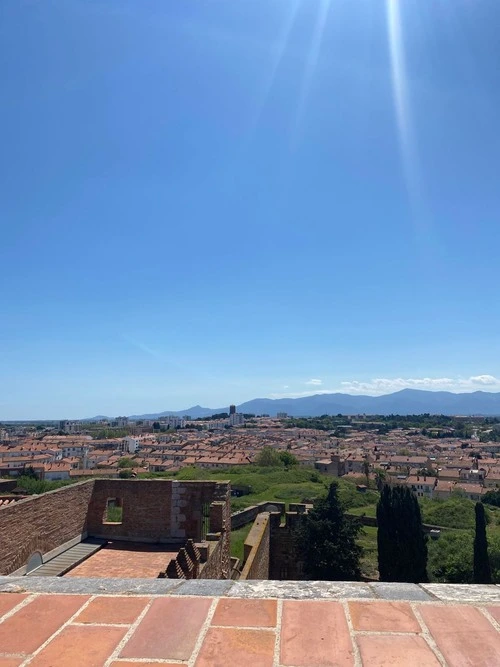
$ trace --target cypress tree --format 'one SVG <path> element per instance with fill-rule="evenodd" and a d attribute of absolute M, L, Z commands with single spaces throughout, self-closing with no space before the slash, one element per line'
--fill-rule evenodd
<path fill-rule="evenodd" d="M 486 532 L 486 520 L 484 506 L 481 502 L 477 502 L 475 506 L 475 527 L 474 550 L 473 572 L 474 578 L 474 583 L 479 584 L 492 584 L 490 564 L 488 556 L 488 546 Z"/>
<path fill-rule="evenodd" d="M 297 548 L 304 558 L 304 573 L 308 579 L 336 581 L 334 580 L 358 580 L 361 574 L 359 560 L 362 553 L 361 547 L 355 542 L 361 527 L 360 522 L 345 515 L 344 507 L 338 496 L 338 484 L 334 482 L 330 485 L 327 498 L 315 502 L 314 508 L 305 515 L 301 524 L 296 533 L 296 542 Z"/>
<path fill-rule="evenodd" d="M 427 538 L 423 531 L 421 513 L 417 498 L 408 488 L 399 486 L 392 488 L 386 484 L 382 490 L 380 499 L 377 506 L 377 519 L 378 529 L 377 536 L 379 575 L 381 581 L 407 582 L 419 583 L 427 581 Z"/>

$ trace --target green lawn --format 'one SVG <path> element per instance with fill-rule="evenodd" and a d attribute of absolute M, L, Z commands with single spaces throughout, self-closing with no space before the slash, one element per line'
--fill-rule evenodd
<path fill-rule="evenodd" d="M 172 475 L 160 474 L 146 474 L 140 476 L 151 477 L 169 476 L 181 480 L 198 479 L 229 480 L 233 486 L 248 489 L 250 492 L 238 498 L 234 496 L 231 500 L 232 512 L 237 511 L 266 500 L 285 502 L 287 506 L 291 503 L 312 502 L 318 498 L 326 495 L 329 484 L 337 478 L 326 475 L 320 474 L 311 467 L 303 466 L 293 466 L 289 468 L 261 467 L 249 465 L 238 468 L 231 468 L 224 470 L 207 470 L 194 467 L 187 467 Z M 355 484 L 341 479 L 337 479 L 339 486 L 339 496 L 350 508 L 367 506 L 376 503 L 379 493 L 370 490 L 364 493 L 357 492 Z"/>
<path fill-rule="evenodd" d="M 377 517 L 376 516 L 376 504 L 369 505 L 360 507 L 356 507 L 349 509 L 349 514 L 354 514 L 358 516 L 365 516 L 373 518 Z"/>
<path fill-rule="evenodd" d="M 378 577 L 377 527 L 364 526 L 358 538 L 358 543 L 363 549 L 363 555 L 361 559 L 361 570 L 363 576 L 372 579 L 377 579 Z"/>
<path fill-rule="evenodd" d="M 239 558 L 241 563 L 243 559 L 244 551 L 244 543 L 247 536 L 252 526 L 252 523 L 250 523 L 238 529 L 231 532 L 231 556 Z"/>

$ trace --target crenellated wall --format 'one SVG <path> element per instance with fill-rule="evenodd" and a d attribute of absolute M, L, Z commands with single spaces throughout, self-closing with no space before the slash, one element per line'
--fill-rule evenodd
<path fill-rule="evenodd" d="M 296 529 L 299 523 L 303 520 L 307 507 L 306 505 L 293 505 L 299 512 L 285 512 L 285 522 L 281 526 L 281 515 L 273 512 L 270 516 L 270 555 L 269 578 L 279 580 L 298 580 L 302 578 L 303 567 L 303 563 L 300 557 L 300 545 L 297 545 Z"/>
<path fill-rule="evenodd" d="M 73 540 L 88 537 L 145 542 L 183 544 L 189 538 L 199 542 L 210 529 L 222 534 L 217 538 L 221 543 L 219 571 L 229 577 L 230 503 L 230 486 L 228 482 L 203 481 L 101 479 L 86 481 L 37 496 L 32 496 L 11 505 L 0 507 L 0 574 L 9 574 L 23 567 L 34 552 L 40 552 L 42 556 Z M 122 509 L 121 521 L 109 522 L 105 516 L 108 500 Z M 214 527 L 209 526 L 212 516 L 211 504 L 218 507 L 213 516 Z"/>

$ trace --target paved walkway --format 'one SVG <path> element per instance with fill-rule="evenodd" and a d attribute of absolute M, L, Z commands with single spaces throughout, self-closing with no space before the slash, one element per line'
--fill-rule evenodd
<path fill-rule="evenodd" d="M 177 556 L 177 551 L 171 551 L 166 546 L 118 541 L 111 542 L 65 574 L 65 577 L 76 577 L 107 578 L 111 577 L 122 578 L 132 577 L 143 578 L 157 578 L 159 573 L 165 570 L 170 561 Z"/>
<path fill-rule="evenodd" d="M 237 597 L 177 594 L 173 593 L 160 595 L 80 594 L 76 593 L 18 592 L 0 593 L 0 667 L 96 667 L 144 665 L 184 665 L 200 667 L 324 667 L 362 665 L 373 667 L 394 665 L 427 667 L 450 666 L 498 667 L 500 663 L 500 602 L 471 602 L 463 604 L 438 600 L 310 599 L 273 599 L 266 597 Z M 98 583 L 88 587 L 95 594 Z M 204 582 L 184 582 L 195 586 Z"/>

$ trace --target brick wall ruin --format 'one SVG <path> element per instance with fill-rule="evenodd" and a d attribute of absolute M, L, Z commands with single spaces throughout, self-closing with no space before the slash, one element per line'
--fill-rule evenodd
<path fill-rule="evenodd" d="M 95 482 L 91 481 L 69 486 L 37 496 L 33 496 L 4 507 L 0 507 L 0 575 L 9 574 L 25 565 L 32 554 L 38 551 L 44 554 L 80 535 L 86 536 L 87 524 L 87 513 Z"/>
<path fill-rule="evenodd" d="M 215 501 L 210 505 L 209 524 L 209 531 L 206 536 L 206 540 L 197 544 L 190 538 L 179 551 L 176 558 L 170 561 L 165 571 L 160 573 L 160 577 L 179 579 L 228 579 L 231 575 L 230 542 L 230 515 L 229 494 L 223 501 Z"/>
<path fill-rule="evenodd" d="M 228 482 L 202 481 L 102 479 L 86 481 L 37 496 L 30 497 L 0 509 L 0 575 L 10 574 L 25 565 L 32 554 L 38 551 L 43 555 L 78 537 L 95 537 L 183 545 L 189 537 L 199 543 L 211 529 L 211 504 L 215 503 L 219 508 L 214 515 L 214 529 L 221 534 L 213 540 L 220 542 L 217 565 L 211 565 L 212 570 L 219 569 L 222 578 L 229 575 L 230 509 L 230 487 Z M 110 502 L 121 509 L 121 521 L 106 521 L 107 506 Z"/>
<path fill-rule="evenodd" d="M 273 512 L 270 516 L 270 551 L 269 578 L 277 580 L 299 580 L 303 578 L 303 562 L 301 558 L 299 545 L 297 545 L 295 531 L 302 518 L 307 510 L 307 506 L 300 504 L 291 504 L 290 507 L 297 511 L 286 512 L 284 525 L 281 524 L 281 515 Z"/>

